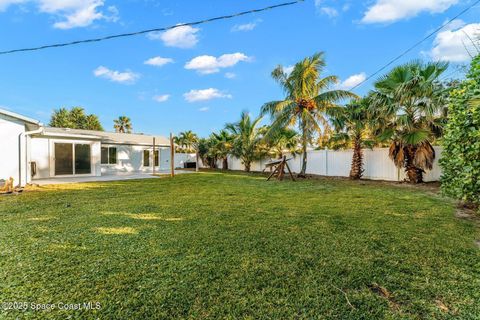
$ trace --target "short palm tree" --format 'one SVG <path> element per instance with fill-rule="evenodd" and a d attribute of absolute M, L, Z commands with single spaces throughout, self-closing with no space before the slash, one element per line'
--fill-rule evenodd
<path fill-rule="evenodd" d="M 211 138 L 214 143 L 212 148 L 212 152 L 215 153 L 216 157 L 222 161 L 222 170 L 228 170 L 228 156 L 231 152 L 233 147 L 234 137 L 226 130 L 222 130 L 218 133 L 212 133 Z"/>
<path fill-rule="evenodd" d="M 131 119 L 128 117 L 124 116 L 120 116 L 119 118 L 114 120 L 114 126 L 115 132 L 120 133 L 130 133 L 132 132 L 132 128 Z"/>
<path fill-rule="evenodd" d="M 260 148 L 262 142 L 264 131 L 259 125 L 263 117 L 252 119 L 249 113 L 244 111 L 241 116 L 241 118 L 238 122 L 226 125 L 226 129 L 234 136 L 233 143 L 232 154 L 240 159 L 245 168 L 245 171 L 250 172 L 252 162 L 259 159 L 264 155 Z"/>
<path fill-rule="evenodd" d="M 384 141 L 390 141 L 390 157 L 398 168 L 405 168 L 408 180 L 412 183 L 419 183 L 423 181 L 423 173 L 427 170 L 431 170 L 435 157 L 435 152 L 431 143 L 441 135 L 444 116 L 443 112 L 446 104 L 446 92 L 439 79 L 441 75 L 448 67 L 448 63 L 440 62 L 423 63 L 418 61 L 414 62 L 399 66 L 394 69 L 375 83 L 375 89 L 371 96 L 372 106 L 376 112 L 383 114 L 385 121 L 380 123 L 380 133 L 379 138 Z"/>
<path fill-rule="evenodd" d="M 326 64 L 324 58 L 324 53 L 322 52 L 306 58 L 296 64 L 290 74 L 286 73 L 284 67 L 280 66 L 273 70 L 272 76 L 282 87 L 286 95 L 284 100 L 268 102 L 262 106 L 262 115 L 268 114 L 273 118 L 273 122 L 267 135 L 272 134 L 276 131 L 286 127 L 294 127 L 298 126 L 301 133 L 303 159 L 300 176 L 305 176 L 307 165 L 307 147 L 314 137 L 315 134 L 321 135 L 329 126 L 328 115 L 331 109 L 339 107 L 338 103 L 342 100 L 350 98 L 358 98 L 355 94 L 345 90 L 328 90 L 335 84 L 339 82 L 337 76 L 329 76 L 322 78 L 321 74 Z"/>
<path fill-rule="evenodd" d="M 345 107 L 338 109 L 336 115 L 331 118 L 335 128 L 335 132 L 330 139 L 333 145 L 334 149 L 341 148 L 353 148 L 353 154 L 350 174 L 350 178 L 356 180 L 361 179 L 364 171 L 363 168 L 363 148 L 372 148 L 375 143 L 372 133 L 372 116 L 369 110 L 368 101 L 365 99 L 361 99 L 346 105 Z"/>
<path fill-rule="evenodd" d="M 300 154 L 302 150 L 301 146 L 301 142 L 300 135 L 294 129 L 284 128 L 276 132 L 275 136 L 268 136 L 266 140 L 267 145 L 269 154 L 277 158 L 282 158 L 285 154 L 289 154 L 295 157 L 296 155 Z"/>
<path fill-rule="evenodd" d="M 181 150 L 186 153 L 193 153 L 197 151 L 198 138 L 197 134 L 196 134 L 190 130 L 188 131 L 180 132 L 177 138 L 176 137 L 176 141 L 182 149 Z"/>

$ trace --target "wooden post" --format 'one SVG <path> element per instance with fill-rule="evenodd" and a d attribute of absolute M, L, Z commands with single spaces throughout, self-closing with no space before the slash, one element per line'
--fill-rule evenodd
<path fill-rule="evenodd" d="M 174 144 L 173 135 L 174 134 L 170 133 L 170 143 L 171 153 L 170 151 L 171 156 L 170 163 L 171 161 L 170 167 L 171 165 L 171 177 L 174 177 L 175 173 L 174 172 L 174 153 L 175 155 Z"/>
<path fill-rule="evenodd" d="M 198 146 L 196 149 L 196 172 L 200 171 L 199 170 L 199 157 Z"/>
<path fill-rule="evenodd" d="M 154 136 L 153 141 L 153 168 L 152 172 L 154 176 L 155 174 L 155 148 L 156 140 Z"/>

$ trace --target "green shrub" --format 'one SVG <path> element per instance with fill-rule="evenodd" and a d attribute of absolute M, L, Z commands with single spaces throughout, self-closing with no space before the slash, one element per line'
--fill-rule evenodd
<path fill-rule="evenodd" d="M 444 193 L 466 202 L 476 204 L 480 204 L 480 54 L 472 62 L 471 68 L 467 77 L 458 88 L 452 91 L 450 96 L 451 100 L 449 107 L 448 121 L 445 132 L 444 141 L 444 150 L 440 164 L 441 163 L 443 169 L 442 180 L 442 189 Z"/>

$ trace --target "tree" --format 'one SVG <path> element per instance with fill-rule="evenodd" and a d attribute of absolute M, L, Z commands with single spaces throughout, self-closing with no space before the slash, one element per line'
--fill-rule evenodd
<path fill-rule="evenodd" d="M 198 136 L 196 134 L 189 130 L 189 131 L 180 132 L 179 134 L 175 139 L 175 143 L 179 145 L 179 151 L 183 152 L 184 153 L 193 153 L 197 151 Z"/>
<path fill-rule="evenodd" d="M 316 134 L 322 135 L 322 133 L 329 128 L 328 116 L 331 109 L 339 107 L 338 102 L 344 99 L 353 98 L 357 98 L 356 94 L 343 90 L 330 90 L 328 89 L 338 82 L 337 76 L 328 76 L 321 79 L 321 74 L 326 65 L 323 51 L 306 58 L 296 64 L 290 74 L 286 73 L 284 66 L 279 66 L 272 71 L 272 76 L 282 87 L 286 95 L 285 100 L 269 102 L 263 105 L 261 115 L 269 114 L 273 118 L 273 122 L 267 135 L 271 134 L 286 127 L 293 127 L 298 126 L 302 135 L 302 151 L 303 155 L 302 166 L 299 176 L 305 176 L 307 165 L 307 147 Z"/>
<path fill-rule="evenodd" d="M 262 119 L 261 116 L 255 119 L 252 119 L 249 113 L 244 111 L 241 115 L 241 119 L 237 123 L 227 124 L 226 129 L 234 136 L 232 154 L 240 159 L 245 167 L 245 172 L 250 172 L 251 168 L 251 163 L 256 160 L 261 158 L 264 154 L 261 150 L 260 147 L 263 137 L 265 131 L 263 127 L 258 127 Z"/>
<path fill-rule="evenodd" d="M 465 81 L 462 82 L 459 87 L 453 90 L 450 95 L 450 100 L 448 116 L 448 120 L 445 131 L 443 142 L 444 149 L 440 163 L 442 167 L 442 191 L 446 194 L 468 203 L 476 205 L 480 205 L 480 86 L 480 54 L 472 62 L 470 70 Z"/>
<path fill-rule="evenodd" d="M 353 154 L 350 174 L 350 178 L 356 180 L 361 179 L 363 172 L 363 148 L 371 148 L 375 142 L 372 136 L 371 126 L 372 124 L 372 116 L 369 111 L 368 102 L 366 99 L 361 99 L 349 104 L 338 110 L 336 115 L 332 117 L 332 121 L 336 130 L 331 139 L 334 149 L 343 148 L 353 148 Z"/>
<path fill-rule="evenodd" d="M 218 159 L 222 160 L 222 170 L 228 170 L 228 156 L 232 150 L 233 146 L 234 138 L 227 130 L 222 130 L 218 133 L 212 133 L 211 137 L 213 144 L 211 151 Z"/>
<path fill-rule="evenodd" d="M 53 113 L 49 125 L 52 127 L 64 128 L 79 129 L 90 130 L 103 131 L 103 128 L 97 116 L 92 114 L 87 115 L 82 107 L 74 107 L 70 110 L 64 108 L 56 109 Z"/>
<path fill-rule="evenodd" d="M 300 135 L 294 129 L 284 128 L 275 132 L 275 136 L 266 136 L 266 141 L 269 154 L 277 158 L 282 158 L 285 153 L 293 155 L 294 157 L 302 152 Z"/>
<path fill-rule="evenodd" d="M 120 116 L 118 119 L 114 119 L 114 126 L 115 132 L 120 133 L 130 133 L 132 132 L 132 128 L 131 119 L 128 117 L 124 116 Z"/>
<path fill-rule="evenodd" d="M 423 182 L 423 172 L 432 169 L 435 153 L 432 143 L 441 136 L 443 119 L 442 111 L 446 105 L 446 91 L 439 80 L 440 75 L 448 68 L 448 63 L 438 62 L 424 63 L 417 61 L 396 67 L 389 73 L 378 80 L 375 84 L 375 89 L 372 95 L 371 104 L 375 111 L 383 115 L 385 121 L 379 124 L 379 140 L 384 141 L 390 141 L 389 155 L 398 168 L 405 168 L 408 179 L 411 183 L 418 183 Z"/>

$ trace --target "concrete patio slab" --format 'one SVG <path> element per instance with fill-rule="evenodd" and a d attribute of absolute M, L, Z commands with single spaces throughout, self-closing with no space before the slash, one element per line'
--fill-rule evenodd
<path fill-rule="evenodd" d="M 155 176 L 150 173 L 120 173 L 112 175 L 112 174 L 100 176 L 88 177 L 63 177 L 43 179 L 33 180 L 32 184 L 42 185 L 65 184 L 77 183 L 94 182 L 120 181 L 125 180 L 151 179 L 160 178 L 163 176 L 168 176 L 170 173 L 170 171 L 161 171 L 157 172 Z M 175 174 L 179 174 L 194 173 L 191 171 L 186 171 L 180 170 L 175 172 Z"/>

